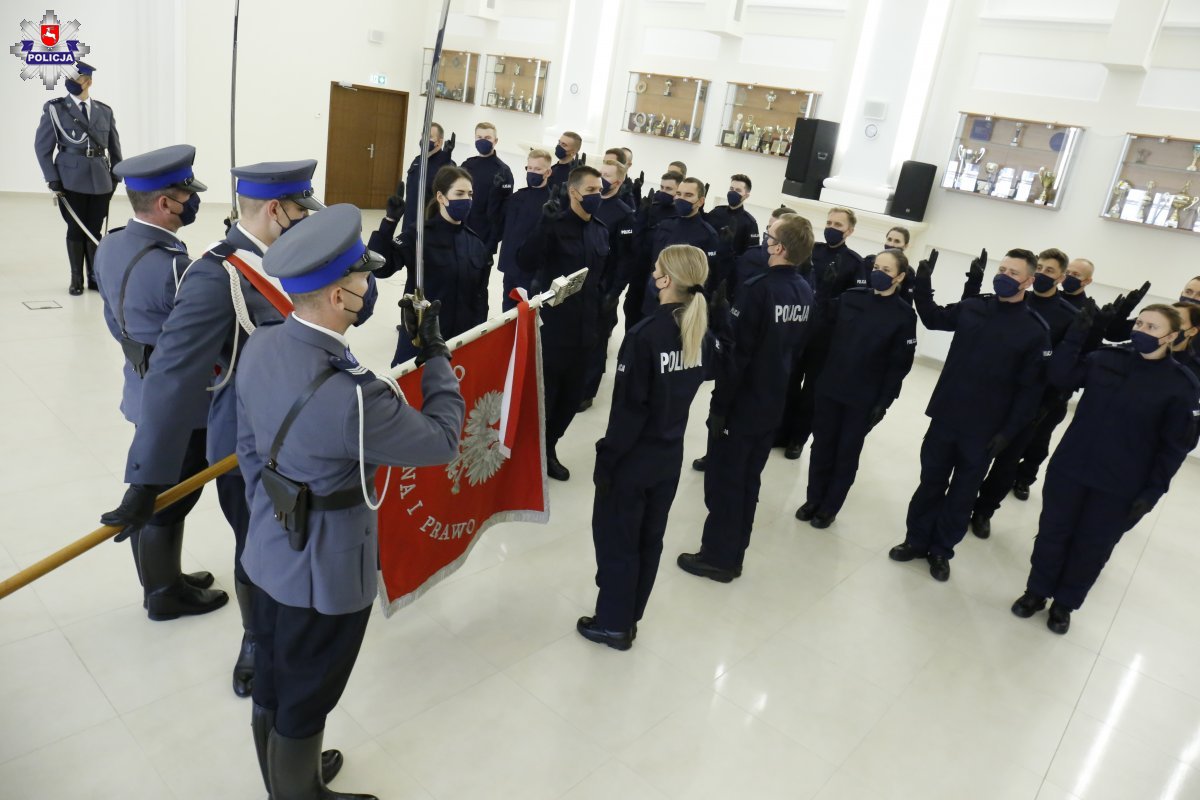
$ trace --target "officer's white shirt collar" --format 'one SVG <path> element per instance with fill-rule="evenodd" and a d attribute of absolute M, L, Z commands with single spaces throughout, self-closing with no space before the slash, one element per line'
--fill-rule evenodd
<path fill-rule="evenodd" d="M 283 292 L 282 283 L 276 278 L 265 273 L 262 264 L 261 258 L 255 254 L 243 251 L 243 256 L 242 260 L 276 288 Z M 256 246 L 264 256 L 269 247 L 248 230 L 242 223 L 238 222 L 235 227 Z"/>
<path fill-rule="evenodd" d="M 298 322 L 312 329 L 327 335 L 338 341 L 348 352 L 350 348 L 349 342 L 344 335 L 332 330 L 308 321 L 293 313 L 292 316 Z"/>
<path fill-rule="evenodd" d="M 74 95 L 67 95 L 79 106 L 86 106 L 86 112 L 89 116 L 90 120 L 90 115 L 94 108 L 90 103 L 91 98 L 85 99 L 81 99 Z"/>
<path fill-rule="evenodd" d="M 178 242 L 182 242 L 176 232 L 175 233 L 167 229 L 157 225 L 147 222 L 133 216 L 130 221 L 149 227 L 157 229 L 166 233 Z"/>

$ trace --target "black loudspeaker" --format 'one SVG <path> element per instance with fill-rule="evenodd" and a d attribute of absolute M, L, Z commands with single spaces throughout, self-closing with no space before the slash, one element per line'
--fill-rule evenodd
<path fill-rule="evenodd" d="M 801 198 L 820 199 L 823 182 L 831 173 L 834 152 L 837 142 L 839 123 L 825 120 L 797 118 L 796 124 L 786 170 L 783 188 L 784 193 Z"/>
<path fill-rule="evenodd" d="M 930 195 L 934 184 L 936 169 L 934 164 L 910 160 L 903 163 L 895 189 L 890 212 L 890 216 L 913 221 L 923 221 Z"/>

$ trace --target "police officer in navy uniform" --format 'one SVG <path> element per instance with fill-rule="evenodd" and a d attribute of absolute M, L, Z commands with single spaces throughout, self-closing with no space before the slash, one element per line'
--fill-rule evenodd
<path fill-rule="evenodd" d="M 606 159 L 600 168 L 603 200 L 595 216 L 607 227 L 609 234 L 609 253 L 604 265 L 600 288 L 602 299 L 599 337 L 590 354 L 585 381 L 585 395 L 580 411 L 590 407 L 598 391 L 606 366 L 609 340 L 617 324 L 617 312 L 621 295 L 628 283 L 633 272 L 635 215 L 632 209 L 621 195 L 621 189 L 626 174 L 624 166 L 616 160 Z"/>
<path fill-rule="evenodd" d="M 1084 258 L 1075 258 L 1068 263 L 1065 276 L 1061 285 L 1061 297 L 1078 309 L 1092 302 L 1086 292 L 1087 287 L 1093 282 L 1095 266 L 1091 260 Z"/>
<path fill-rule="evenodd" d="M 500 236 L 503 243 L 499 253 L 498 268 L 503 276 L 502 310 L 508 311 L 518 303 L 509 296 L 514 288 L 528 289 L 532 275 L 518 266 L 517 254 L 542 217 L 542 210 L 549 198 L 548 180 L 551 173 L 551 155 L 546 150 L 534 149 L 528 154 L 525 169 L 525 187 L 514 192 L 506 204 Z"/>
<path fill-rule="evenodd" d="M 759 246 L 759 229 L 757 221 L 749 212 L 745 205 L 750 195 L 752 185 L 751 178 L 741 173 L 731 176 L 729 188 L 726 195 L 727 205 L 718 206 L 704 215 L 707 222 L 718 232 L 728 227 L 732 233 L 731 246 L 733 260 L 738 258 L 750 248 Z"/>
<path fill-rule="evenodd" d="M 582 138 L 579 134 L 572 131 L 564 131 L 560 136 L 553 152 L 557 160 L 551 167 L 551 171 L 548 181 L 548 188 L 552 189 L 556 186 L 566 183 L 572 170 L 586 163 L 586 157 L 580 155 L 582 143 Z"/>
<path fill-rule="evenodd" d="M 1137 316 L 1129 345 L 1102 348 L 1084 356 L 1092 315 L 1090 308 L 1081 312 L 1049 364 L 1050 381 L 1065 391 L 1083 389 L 1074 417 L 1049 463 L 1042 510 L 1025 593 L 1012 606 L 1013 614 L 1027 618 L 1044 608 L 1048 598 L 1053 598 L 1046 626 L 1057 634 L 1067 633 L 1071 612 L 1080 608 L 1120 538 L 1154 508 L 1195 442 L 1195 430 L 1200 414 L 1200 382 L 1171 356 L 1171 347 L 1183 326 L 1178 310 L 1165 305 L 1149 305 Z"/>
<path fill-rule="evenodd" d="M 971 298 L 943 307 L 934 303 L 931 279 L 938 255 L 936 250 L 918 266 L 915 293 L 916 310 L 926 328 L 955 332 L 946 361 L 925 413 L 932 419 L 922 444 L 920 482 L 908 507 L 906 541 L 892 548 L 888 556 L 897 561 L 926 558 L 933 578 L 948 581 L 954 549 L 966 533 L 974 500 L 990 463 L 1034 418 L 1043 391 L 1045 361 L 1051 353 L 1047 324 L 1023 300 L 1024 290 L 1032 284 L 1037 259 L 1028 250 L 1014 249 L 1006 254 L 993 281 L 995 294 Z"/>
<path fill-rule="evenodd" d="M 49 188 L 69 204 L 93 238 L 99 241 L 118 177 L 112 173 L 122 159 L 121 147 L 111 107 L 89 97 L 95 68 L 85 62 L 76 61 L 77 79 L 66 78 L 65 85 L 69 95 L 46 102 L 35 136 L 35 149 L 41 170 Z M 85 265 L 88 289 L 98 289 L 94 276 L 95 243 L 71 215 L 64 203 L 60 201 L 59 210 L 68 227 L 66 241 L 71 276 L 70 295 L 82 295 Z"/>
<path fill-rule="evenodd" d="M 1010 491 L 1020 500 L 1028 499 L 1030 486 L 1036 479 L 1037 469 L 1049 453 L 1050 440 L 1054 430 L 1066 417 L 1070 395 L 1051 385 L 1046 385 L 1033 425 L 1027 426 L 997 455 L 980 487 L 973 510 L 970 526 L 973 533 L 980 538 L 989 538 L 991 530 L 991 519 Z M 1070 260 L 1060 249 L 1051 248 L 1038 253 L 1037 270 L 1030 291 L 1025 293 L 1025 303 L 1048 324 L 1051 348 L 1057 347 L 1078 314 L 1077 308 L 1062 297 L 1059 288 Z"/>
<path fill-rule="evenodd" d="M 174 306 L 177 286 L 190 260 L 177 230 L 194 221 L 199 195 L 207 187 L 191 173 L 196 149 L 188 145 L 175 145 L 123 160 L 115 169 L 127 182 L 128 195 L 135 214 L 124 228 L 117 228 L 104 238 L 96 253 L 96 274 L 100 282 L 106 324 L 125 354 L 121 409 L 126 419 L 138 427 L 142 420 L 143 381 L 163 326 Z M 226 592 L 209 589 L 214 579 L 209 572 L 182 574 L 180 565 L 185 517 L 200 497 L 200 491 L 151 516 L 140 526 L 129 526 L 118 538 L 128 537 L 150 620 L 163 620 L 215 611 L 229 601 Z M 169 483 L 177 483 L 204 469 L 207 407 L 199 406 L 179 415 L 175 420 L 185 439 L 182 461 Z"/>
<path fill-rule="evenodd" d="M 1172 356 L 1196 376 L 1200 381 L 1200 353 L 1196 348 L 1197 337 L 1200 333 L 1200 303 L 1188 303 L 1180 302 L 1172 305 L 1181 315 L 1182 327 L 1172 345 Z"/>
<path fill-rule="evenodd" d="M 547 476 L 562 481 L 569 480 L 570 472 L 557 458 L 556 446 L 576 414 L 584 397 L 587 358 L 599 339 L 600 286 L 605 263 L 609 252 L 609 231 L 595 215 L 603 202 L 601 174 L 593 167 L 581 166 L 572 171 L 565 185 L 554 191 L 543 209 L 542 219 L 517 254 L 519 268 L 533 274 L 531 287 L 535 292 L 548 289 L 553 279 L 587 268 L 588 272 L 582 288 L 558 306 L 541 310 L 541 329 L 547 464 Z M 565 189 L 569 205 L 564 211 L 556 196 Z"/>
<path fill-rule="evenodd" d="M 824 529 L 834 522 L 854 481 L 862 448 L 869 431 L 880 422 L 897 397 L 913 363 L 916 341 L 916 314 L 898 291 L 908 277 L 908 260 L 899 249 L 889 249 L 873 259 L 868 289 L 854 288 L 829 301 L 820 310 L 832 326 L 831 349 L 816 383 L 816 403 L 806 501 L 796 512 L 797 519 L 810 522 L 813 528 Z"/>
<path fill-rule="evenodd" d="M 457 135 L 452 134 L 449 141 L 445 140 L 443 127 L 438 123 L 434 122 L 430 125 L 429 140 L 423 144 L 428 149 L 427 166 L 427 184 L 424 198 L 419 198 L 420 190 L 420 154 L 414 158 L 406 174 L 407 192 L 405 196 L 404 215 L 402 230 L 414 230 L 416 224 L 419 202 L 428 202 L 433 196 L 432 188 L 433 178 L 443 166 L 457 166 L 452 157 Z"/>
<path fill-rule="evenodd" d="M 676 493 L 683 456 L 683 440 L 692 400 L 720 357 L 720 345 L 707 334 L 709 316 L 702 290 L 707 276 L 707 260 L 703 252 L 689 245 L 673 245 L 661 253 L 655 271 L 661 307 L 630 330 L 621 343 L 608 428 L 596 446 L 595 491 L 592 525 L 597 564 L 596 584 L 599 590 L 594 615 L 579 618 L 576 629 L 586 638 L 622 651 L 631 647 L 638 621 L 642 618 L 656 577 L 669 512 Z M 717 328 L 728 332 L 728 306 L 725 302 L 713 315 L 726 321 Z"/>
<path fill-rule="evenodd" d="M 654 263 L 655 252 L 654 247 L 658 226 L 663 222 L 676 216 L 675 198 L 680 184 L 685 176 L 679 172 L 669 171 L 661 176 L 659 188 L 650 195 L 636 212 L 634 242 L 634 267 L 629 280 L 629 287 L 623 306 L 626 332 L 644 316 L 644 309 L 649 308 L 653 311 L 654 305 L 646 303 L 645 297 Z"/>
<path fill-rule="evenodd" d="M 767 274 L 748 280 L 733 310 L 733 343 L 727 367 L 718 374 L 710 407 L 708 465 L 705 475 L 705 503 L 709 513 L 704 525 L 700 552 L 680 554 L 677 565 L 689 573 L 726 583 L 741 575 L 745 552 L 749 545 L 758 498 L 761 477 L 783 409 L 784 391 L 796 350 L 804 347 L 814 300 L 812 291 L 795 267 L 809 258 L 813 244 L 812 224 L 800 216 L 789 216 L 779 220 L 771 230 L 768 246 L 771 268 Z"/>
<path fill-rule="evenodd" d="M 499 158 L 496 151 L 498 141 L 496 127 L 491 122 L 481 122 L 476 126 L 474 146 L 478 154 L 467 159 L 461 166 L 472 176 L 473 194 L 473 204 L 465 224 L 482 239 L 490 256 L 494 258 L 502 234 L 505 206 L 513 191 L 513 173 L 506 163 Z"/>
<path fill-rule="evenodd" d="M 434 194 L 426 210 L 424 246 L 424 291 L 426 300 L 440 300 L 440 322 L 444 337 L 454 337 L 485 321 L 487 317 L 487 295 L 490 255 L 485 244 L 467 224 L 474 205 L 471 175 L 463 168 L 448 165 L 438 171 L 432 182 Z M 388 277 L 401 266 L 407 267 L 405 291 L 410 294 L 414 291 L 417 244 L 416 231 L 404 231 L 393 250 L 393 257 L 386 268 L 379 271 L 380 277 Z M 396 365 L 415 357 L 417 350 L 407 333 L 401 328 L 392 365 Z"/>
<path fill-rule="evenodd" d="M 370 797 L 329 791 L 322 768 L 322 743 L 326 718 L 339 701 L 357 657 L 376 595 L 377 543 L 375 472 L 379 465 L 426 466 L 444 464 L 457 452 L 465 407 L 438 325 L 436 303 L 426 310 L 414 335 L 421 342 L 418 363 L 424 364 L 421 412 L 405 404 L 394 381 L 378 379 L 355 360 L 344 334 L 351 325 L 365 320 L 373 309 L 367 273 L 382 264 L 382 258 L 366 250 L 361 240 L 361 213 L 345 203 L 319 212 L 266 253 L 262 266 L 289 294 L 296 309 L 282 324 L 261 327 L 251 336 L 239 365 L 237 452 L 251 508 L 250 529 L 242 562 L 256 590 L 255 611 L 259 626 L 251 725 L 268 793 L 279 800 L 308 800 Z"/>
<path fill-rule="evenodd" d="M 141 418 L 128 454 L 125 478 L 131 485 L 120 507 L 101 518 L 132 524 L 145 518 L 159 487 L 174 484 L 187 451 L 188 435 L 178 419 L 208 414 L 207 460 L 212 464 L 235 452 L 238 431 L 235 396 L 236 367 L 247 337 L 256 327 L 281 320 L 284 314 L 267 295 L 286 304 L 286 298 L 261 270 L 261 259 L 269 247 L 313 210 L 324 206 L 313 196 L 311 179 L 318 163 L 314 160 L 261 163 L 233 169 L 241 217 L 222 240 L 193 263 L 183 275 L 173 309 L 162 327 L 149 371 L 145 374 Z M 254 669 L 254 623 L 251 586 L 240 561 L 249 520 L 243 474 L 235 470 L 217 478 L 217 494 L 223 512 L 235 536 L 235 587 L 243 622 L 243 636 L 232 678 L 234 692 L 243 698 L 250 695 Z M 229 258 L 242 262 L 255 275 L 247 276 Z"/>
<path fill-rule="evenodd" d="M 731 300 L 736 301 L 737 295 L 741 285 L 754 276 L 766 272 L 768 268 L 768 261 L 767 248 L 764 241 L 759 241 L 756 245 L 749 247 L 736 259 L 733 270 L 730 275 L 728 286 L 728 295 Z M 768 228 L 772 222 L 787 214 L 796 214 L 793 209 L 782 205 L 773 210 L 767 224 Z"/>
<path fill-rule="evenodd" d="M 702 211 L 705 201 L 705 184 L 699 178 L 689 177 L 680 181 L 675 200 L 675 216 L 660 222 L 654 234 L 651 255 L 652 262 L 656 263 L 659 254 L 667 247 L 673 244 L 688 244 L 700 248 L 709 260 L 709 289 L 713 290 L 727 280 L 730 269 L 728 240 L 723 243 L 718 233 L 705 219 Z M 652 278 L 648 276 L 642 310 L 644 316 L 653 312 L 658 304 L 656 291 Z M 732 232 L 727 230 L 725 234 L 727 240 L 732 237 Z"/>

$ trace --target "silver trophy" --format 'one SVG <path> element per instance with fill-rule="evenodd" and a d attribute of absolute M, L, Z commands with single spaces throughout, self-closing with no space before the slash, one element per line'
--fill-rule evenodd
<path fill-rule="evenodd" d="M 1197 171 L 1200 167 L 1200 143 L 1193 145 L 1193 159 L 1191 164 L 1185 169 L 1188 171 Z"/>
<path fill-rule="evenodd" d="M 1014 133 L 1010 142 L 1010 146 L 1016 147 L 1020 146 L 1024 126 L 1022 122 L 1016 122 Z"/>
<path fill-rule="evenodd" d="M 1137 221 L 1144 223 L 1147 221 L 1148 212 L 1154 200 L 1155 196 L 1156 181 L 1150 181 L 1147 185 L 1144 195 L 1139 205 L 1137 212 Z"/>
<path fill-rule="evenodd" d="M 773 104 L 777 98 L 777 94 L 773 91 L 769 91 L 766 95 L 766 110 L 770 111 L 773 110 Z"/>
<path fill-rule="evenodd" d="M 673 84 L 673 80 L 665 80 L 665 87 L 663 92 L 663 96 L 670 97 L 671 95 L 671 89 Z"/>

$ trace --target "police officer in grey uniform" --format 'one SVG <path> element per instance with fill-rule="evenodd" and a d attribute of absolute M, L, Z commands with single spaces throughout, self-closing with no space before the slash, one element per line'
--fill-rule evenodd
<path fill-rule="evenodd" d="M 68 203 L 95 240 L 99 239 L 118 177 L 112 173 L 123 157 L 111 107 L 89 97 L 94 67 L 80 61 L 76 64 L 78 80 L 66 79 L 65 84 L 69 95 L 46 102 L 35 136 L 35 150 L 44 177 L 50 189 L 60 197 L 59 210 L 68 226 L 66 241 L 71 273 L 70 295 L 82 295 L 85 263 L 89 289 L 97 289 L 94 273 L 96 245 L 63 204 Z"/>
<path fill-rule="evenodd" d="M 176 231 L 193 221 L 192 198 L 207 188 L 191 174 L 196 150 L 189 145 L 174 145 L 127 159 L 115 168 L 125 180 L 135 214 L 126 227 L 113 230 L 102 242 L 96 252 L 96 273 L 100 282 L 106 323 L 125 354 L 121 411 L 136 427 L 141 421 L 142 380 L 163 325 L 173 307 L 178 283 L 190 259 Z M 214 582 L 211 573 L 181 574 L 180 563 L 185 516 L 199 499 L 199 491 L 153 516 L 139 529 L 128 529 L 119 536 L 130 540 L 136 569 L 144 589 L 144 604 L 151 620 L 163 620 L 214 611 L 228 601 L 227 593 L 207 588 Z M 182 462 L 173 482 L 180 481 L 205 468 L 206 408 L 200 407 L 175 420 L 187 436 Z"/>
<path fill-rule="evenodd" d="M 369 797 L 329 791 L 319 765 L 326 716 L 336 706 L 356 661 L 376 593 L 377 544 L 375 475 L 378 464 L 418 466 L 445 464 L 456 454 L 466 409 L 437 322 L 438 303 L 429 306 L 417 325 L 410 302 L 405 311 L 406 325 L 419 342 L 418 364 L 424 364 L 422 411 L 407 406 L 392 379 L 378 379 L 354 359 L 343 333 L 372 309 L 367 273 L 384 263 L 361 242 L 361 214 L 356 207 L 342 203 L 319 212 L 265 255 L 264 269 L 280 280 L 296 307 L 283 324 L 259 328 L 246 346 L 237 387 L 239 430 L 237 451 L 251 509 L 250 531 L 242 561 L 256 588 L 256 616 L 260 619 L 252 722 L 269 794 L 277 800 Z"/>
<path fill-rule="evenodd" d="M 102 518 L 119 524 L 136 523 L 146 515 L 158 486 L 173 484 L 187 449 L 187 434 L 178 419 L 207 414 L 208 422 L 207 460 L 212 464 L 234 452 L 238 435 L 234 387 L 238 357 L 249 333 L 262 324 L 281 321 L 291 305 L 261 270 L 261 259 L 269 246 L 313 209 L 324 207 L 313 195 L 311 180 L 317 164 L 315 160 L 287 162 L 268 162 L 233 169 L 241 216 L 224 239 L 197 259 L 185 272 L 172 311 L 163 326 L 149 371 L 145 375 L 141 420 L 128 454 L 126 474 L 130 487 L 120 507 Z M 235 536 L 235 587 L 245 631 L 233 673 L 233 689 L 241 697 L 249 696 L 253 679 L 254 641 L 251 588 L 239 562 L 250 517 L 241 474 L 234 470 L 216 479 L 219 502 Z M 250 271 L 243 274 L 234 262 L 243 264 Z"/>

